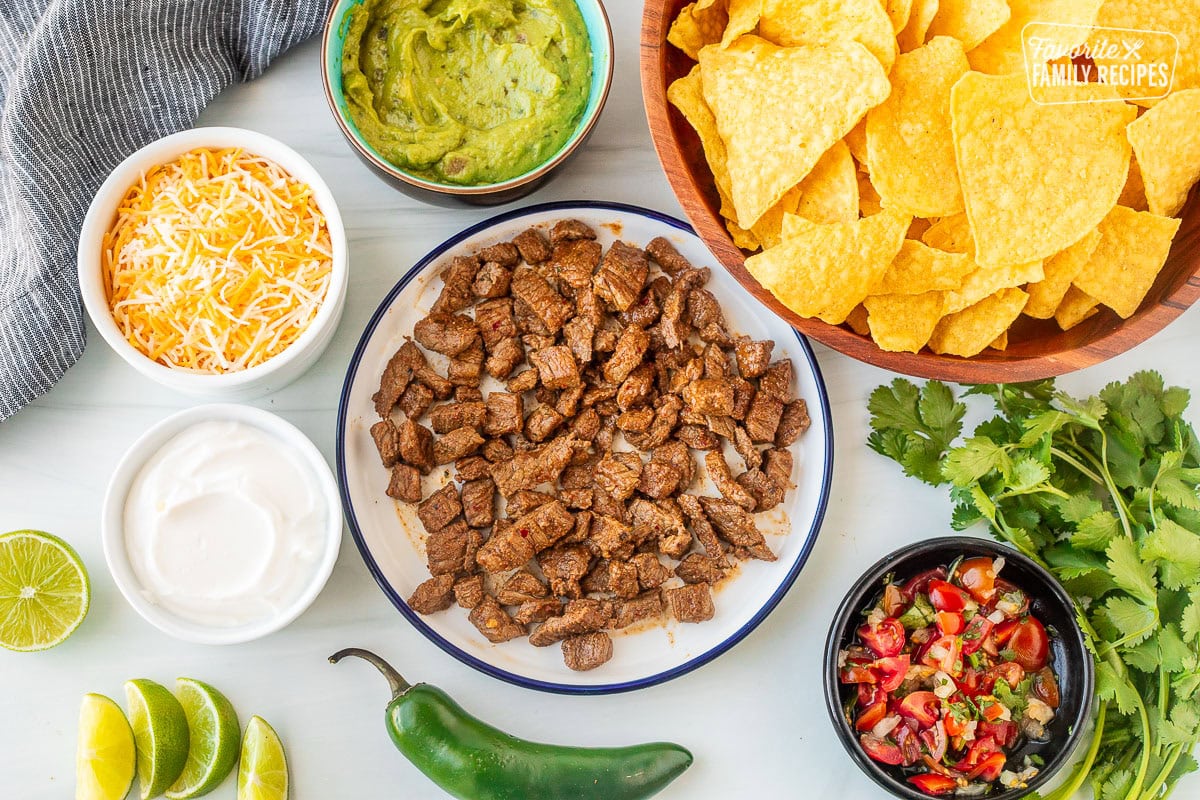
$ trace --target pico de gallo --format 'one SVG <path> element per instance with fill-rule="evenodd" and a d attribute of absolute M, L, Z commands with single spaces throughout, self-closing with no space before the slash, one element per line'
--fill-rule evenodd
<path fill-rule="evenodd" d="M 854 642 L 839 654 L 840 681 L 858 690 L 847 702 L 846 713 L 866 754 L 877 762 L 902 768 L 908 782 L 927 795 L 985 795 L 998 783 L 1005 789 L 1024 788 L 1041 766 L 1037 757 L 1026 757 L 1020 765 L 1009 762 L 1012 754 L 1026 740 L 1045 740 L 1060 701 L 1047 628 L 1030 611 L 1030 598 L 1021 588 L 999 577 L 1004 558 L 972 557 L 922 572 L 901 583 L 889 576 L 875 605 L 863 611 L 867 619 L 857 628 Z"/>

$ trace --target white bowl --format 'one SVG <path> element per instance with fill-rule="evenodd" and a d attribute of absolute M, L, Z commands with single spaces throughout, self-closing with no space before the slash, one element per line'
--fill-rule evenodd
<path fill-rule="evenodd" d="M 269 412 L 248 406 L 228 404 L 211 404 L 190 408 L 171 415 L 155 425 L 134 442 L 117 466 L 109 482 L 102 511 L 101 536 L 107 566 L 119 590 L 136 612 L 156 628 L 178 639 L 203 644 L 235 644 L 259 638 L 281 629 L 293 621 L 311 605 L 329 578 L 339 553 L 342 533 L 342 515 L 337 486 L 330 468 L 316 446 L 296 427 Z M 273 616 L 236 627 L 213 627 L 182 618 L 147 599 L 130 561 L 124 534 L 124 510 L 129 490 L 144 464 L 170 439 L 191 426 L 207 421 L 236 421 L 252 426 L 274 437 L 295 453 L 298 465 L 306 466 L 319 487 L 326 517 L 323 548 L 301 593 Z"/>
<path fill-rule="evenodd" d="M 129 156 L 112 171 L 93 199 L 82 226 L 77 257 L 80 286 L 84 306 L 101 336 L 122 358 L 142 374 L 167 387 L 186 394 L 220 400 L 246 400 L 276 391 L 301 375 L 320 357 L 331 339 L 343 312 L 348 282 L 348 250 L 343 223 L 331 191 L 314 167 L 294 149 L 264 134 L 234 127 L 206 127 L 182 131 L 152 142 Z M 195 373 L 171 368 L 152 360 L 127 342 L 112 318 L 101 278 L 103 237 L 113 224 L 117 207 L 127 191 L 145 171 L 199 147 L 218 148 L 237 147 L 272 160 L 294 177 L 310 186 L 328 226 L 333 252 L 331 278 L 326 297 L 311 324 L 289 348 L 262 364 L 239 372 L 212 374 Z"/>

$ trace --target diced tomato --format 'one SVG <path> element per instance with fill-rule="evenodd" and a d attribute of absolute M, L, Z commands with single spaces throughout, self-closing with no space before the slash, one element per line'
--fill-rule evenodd
<path fill-rule="evenodd" d="M 991 736 L 981 736 L 972 742 L 963 758 L 953 766 L 960 771 L 969 771 L 973 769 L 985 758 L 991 754 L 1000 752 L 1000 748 Z"/>
<path fill-rule="evenodd" d="M 879 685 L 864 683 L 857 684 L 858 700 L 858 705 L 865 708 L 880 702 L 886 703 L 887 699 L 887 694 Z"/>
<path fill-rule="evenodd" d="M 960 710 L 959 714 L 949 713 L 945 714 L 942 721 L 947 734 L 952 737 L 957 737 L 962 735 L 967 729 L 967 711 L 965 707 L 959 706 Z"/>
<path fill-rule="evenodd" d="M 901 592 L 910 603 L 917 594 L 925 593 L 931 581 L 936 580 L 944 581 L 948 578 L 946 568 L 938 567 L 917 574 L 908 580 L 901 588 Z"/>
<path fill-rule="evenodd" d="M 1015 659 L 1026 671 L 1033 672 L 1039 670 L 1046 665 L 1049 655 L 1049 642 L 1047 634 L 1041 622 L 1032 616 L 1026 616 L 1019 621 L 1009 641 L 1008 649 L 1012 650 Z"/>
<path fill-rule="evenodd" d="M 991 668 L 987 671 L 987 675 L 991 680 L 990 692 L 996 681 L 1002 679 L 1010 686 L 1008 687 L 1015 689 L 1025 677 L 1025 672 L 1021 665 L 1015 662 L 1004 662 Z"/>
<path fill-rule="evenodd" d="M 940 637 L 929 644 L 921 656 L 922 663 L 935 667 L 953 676 L 961 673 L 961 667 L 955 668 L 962 656 L 962 644 L 959 637 L 946 635 Z"/>
<path fill-rule="evenodd" d="M 930 758 L 939 763 L 945 755 L 948 744 L 947 732 L 942 721 L 938 720 L 934 725 L 920 733 L 920 738 L 928 750 Z"/>
<path fill-rule="evenodd" d="M 900 749 L 897 745 L 869 733 L 865 733 L 860 736 L 860 743 L 869 757 L 881 763 L 892 765 L 900 765 L 904 761 Z"/>
<path fill-rule="evenodd" d="M 884 613 L 890 616 L 899 616 L 903 611 L 908 603 L 905 598 L 899 587 L 890 583 L 885 586 L 881 603 Z"/>
<path fill-rule="evenodd" d="M 871 731 L 887 714 L 887 702 L 881 702 L 870 706 L 860 713 L 855 723 L 856 730 L 861 731 Z"/>
<path fill-rule="evenodd" d="M 993 559 L 986 557 L 976 557 L 965 560 L 958 565 L 955 575 L 950 577 L 960 585 L 977 601 L 981 603 L 986 603 L 994 596 L 996 575 L 994 570 Z"/>
<path fill-rule="evenodd" d="M 894 692 L 903 682 L 911 663 L 909 655 L 902 655 L 879 659 L 870 667 L 878 677 L 879 686 L 886 692 Z"/>
<path fill-rule="evenodd" d="M 980 649 L 993 627 L 993 623 L 983 614 L 976 614 L 967 625 L 962 635 L 962 651 L 963 655 L 969 655 Z"/>
<path fill-rule="evenodd" d="M 905 632 L 902 624 L 897 619 L 888 617 L 876 625 L 864 624 L 857 629 L 858 638 L 879 657 L 889 657 L 898 655 L 903 649 L 905 644 Z"/>
<path fill-rule="evenodd" d="M 980 693 L 980 674 L 972 667 L 968 666 L 964 671 L 962 676 L 956 682 L 959 691 L 968 696 L 973 697 Z"/>
<path fill-rule="evenodd" d="M 928 592 L 931 605 L 938 611 L 962 612 L 970 598 L 965 591 L 944 580 L 934 580 L 929 583 Z"/>
<path fill-rule="evenodd" d="M 932 773 L 925 773 L 909 776 L 906 780 L 926 794 L 933 796 L 940 796 L 955 790 L 958 783 L 953 779 L 946 776 Z"/>
<path fill-rule="evenodd" d="M 910 766 L 918 762 L 921 758 L 921 745 L 918 735 L 905 725 L 900 725 L 894 733 L 897 745 L 900 749 L 904 766 Z"/>
<path fill-rule="evenodd" d="M 994 721 L 1000 719 L 1003 715 L 1006 709 L 1004 705 L 993 698 L 982 698 L 979 704 L 985 721 Z"/>
<path fill-rule="evenodd" d="M 901 700 L 898 709 L 901 715 L 916 721 L 922 729 L 932 726 L 938 720 L 940 713 L 940 700 L 932 691 L 917 691 L 909 694 Z"/>
<path fill-rule="evenodd" d="M 994 627 L 991 637 L 995 644 L 1000 647 L 1004 647 L 1010 639 L 1018 624 L 1016 620 L 1007 620 Z"/>
<path fill-rule="evenodd" d="M 964 620 L 961 613 L 946 611 L 938 611 L 935 616 L 936 624 L 938 629 L 942 635 L 954 635 L 962 632 L 964 627 Z"/>
<path fill-rule="evenodd" d="M 840 679 L 842 683 L 875 684 L 879 682 L 879 675 L 876 670 L 870 667 L 854 665 L 848 665 L 841 670 Z"/>
<path fill-rule="evenodd" d="M 966 776 L 968 780 L 980 780 L 986 782 L 991 782 L 998 779 L 1006 763 L 1006 756 L 998 751 L 987 756 L 978 763 Z"/>
<path fill-rule="evenodd" d="M 1008 747 L 1015 743 L 1019 730 L 1017 724 L 1011 721 L 999 720 L 1001 721 L 981 721 L 977 727 L 977 736 L 991 736 L 1000 747 Z"/>
<path fill-rule="evenodd" d="M 1035 673 L 1032 687 L 1034 694 L 1052 709 L 1057 709 L 1060 703 L 1060 697 L 1057 680 L 1052 670 L 1048 667 L 1044 667 Z"/>

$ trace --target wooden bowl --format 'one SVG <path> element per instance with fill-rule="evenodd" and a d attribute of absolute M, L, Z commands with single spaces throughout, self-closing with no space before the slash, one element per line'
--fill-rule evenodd
<path fill-rule="evenodd" d="M 666 101 L 666 86 L 689 72 L 695 62 L 665 40 L 672 21 L 688 0 L 645 0 L 641 41 L 640 65 L 643 97 L 652 138 L 670 184 L 691 223 L 717 259 L 757 299 L 799 331 L 851 357 L 901 374 L 966 383 L 1018 382 L 1056 376 L 1105 361 L 1145 341 L 1175 319 L 1200 296 L 1200 190 L 1193 190 L 1182 212 L 1182 222 L 1165 265 L 1138 311 L 1126 321 L 1107 308 L 1068 331 L 1061 331 L 1053 320 L 1037 320 L 1022 316 L 1010 331 L 1008 350 L 987 350 L 969 359 L 940 355 L 924 350 L 916 354 L 881 351 L 870 339 L 847 328 L 799 316 L 784 306 L 745 270 L 746 253 L 734 244 L 720 216 L 718 195 L 698 138 L 686 119 Z"/>

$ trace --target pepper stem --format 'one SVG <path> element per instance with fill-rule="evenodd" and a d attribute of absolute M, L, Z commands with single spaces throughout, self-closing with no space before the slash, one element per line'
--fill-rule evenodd
<path fill-rule="evenodd" d="M 411 688 L 411 684 L 404 679 L 394 668 L 378 655 L 361 648 L 346 648 L 335 653 L 329 657 L 329 663 L 336 664 L 348 655 L 360 658 L 369 662 L 386 678 L 392 691 L 392 699 L 399 697 Z"/>

